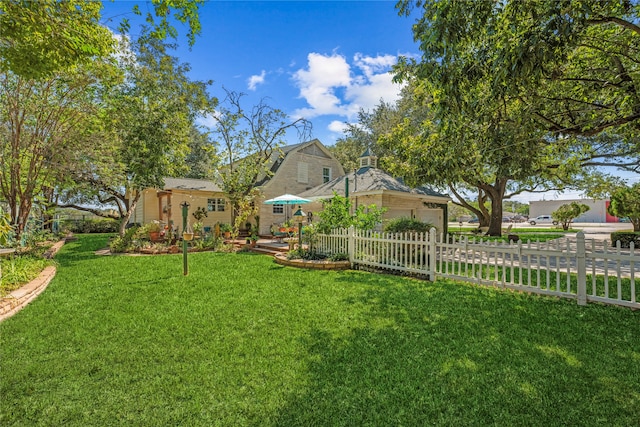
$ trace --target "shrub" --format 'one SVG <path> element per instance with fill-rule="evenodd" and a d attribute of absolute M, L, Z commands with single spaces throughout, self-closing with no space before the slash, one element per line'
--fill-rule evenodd
<path fill-rule="evenodd" d="M 119 221 L 115 219 L 102 218 L 104 219 L 71 220 L 63 220 L 60 227 L 64 230 L 75 233 L 109 233 L 118 232 L 119 228 Z"/>
<path fill-rule="evenodd" d="M 291 260 L 292 259 L 315 260 L 321 260 L 326 259 L 326 256 L 310 250 L 302 248 L 304 249 L 297 249 L 287 252 L 287 259 Z"/>
<path fill-rule="evenodd" d="M 390 233 L 409 233 L 414 232 L 418 233 L 429 232 L 430 229 L 434 227 L 434 225 L 430 223 L 426 222 L 422 222 L 411 218 L 404 217 L 402 218 L 397 218 L 389 221 L 385 226 L 384 231 Z"/>
<path fill-rule="evenodd" d="M 112 253 L 121 253 L 129 251 L 133 248 L 133 240 L 136 235 L 138 231 L 138 227 L 133 226 L 127 229 L 123 237 L 117 236 L 110 242 L 109 246 Z"/>
<path fill-rule="evenodd" d="M 338 253 L 331 255 L 329 258 L 329 260 L 334 261 L 348 261 L 349 259 L 349 255 L 345 253 Z"/>
<path fill-rule="evenodd" d="M 611 238 L 612 246 L 616 247 L 616 242 L 620 240 L 621 247 L 626 248 L 630 248 L 630 243 L 634 241 L 634 247 L 636 248 L 640 247 L 640 232 L 634 232 L 623 231 L 619 232 L 615 232 L 611 233 Z"/>

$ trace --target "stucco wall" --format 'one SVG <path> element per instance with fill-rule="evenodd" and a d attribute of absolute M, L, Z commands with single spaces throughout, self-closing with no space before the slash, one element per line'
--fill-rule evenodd
<path fill-rule="evenodd" d="M 586 205 L 590 207 L 589 211 L 574 220 L 574 222 L 587 222 L 602 223 L 607 222 L 607 201 L 603 200 L 581 199 L 583 200 L 562 200 L 536 201 L 530 202 L 530 212 L 529 217 L 534 218 L 540 215 L 550 215 L 561 206 L 575 201 Z"/>

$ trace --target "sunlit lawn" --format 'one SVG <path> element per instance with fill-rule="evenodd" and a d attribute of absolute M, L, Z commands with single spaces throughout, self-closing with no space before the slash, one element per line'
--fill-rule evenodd
<path fill-rule="evenodd" d="M 81 236 L 79 241 L 65 245 L 58 256 L 59 272 L 46 291 L 18 315 L 0 324 L 0 426 L 182 425 L 187 426 L 354 426 L 497 425 L 502 426 L 637 425 L 640 408 L 640 311 L 594 305 L 579 307 L 575 302 L 488 289 L 450 281 L 429 282 L 361 272 L 319 272 L 280 267 L 264 255 L 199 253 L 189 255 L 190 275 L 182 276 L 182 255 L 96 257 L 92 251 L 105 245 L 105 237 Z"/>

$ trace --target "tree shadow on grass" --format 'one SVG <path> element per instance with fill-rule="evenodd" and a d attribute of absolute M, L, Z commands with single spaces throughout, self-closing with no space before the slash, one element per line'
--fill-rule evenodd
<path fill-rule="evenodd" d="M 279 426 L 432 425 L 592 425 L 604 422 L 609 425 L 630 425 L 637 422 L 637 410 L 640 406 L 640 329 L 639 314 L 613 307 L 578 307 L 574 302 L 474 287 L 470 285 L 443 281 L 434 283 L 394 279 L 379 275 L 346 274 L 337 279 L 348 283 L 356 280 L 367 285 L 365 293 L 344 302 L 362 317 L 362 321 L 345 336 L 338 336 L 322 329 L 313 329 L 303 342 L 308 354 L 308 387 L 293 393 L 273 424 Z"/>

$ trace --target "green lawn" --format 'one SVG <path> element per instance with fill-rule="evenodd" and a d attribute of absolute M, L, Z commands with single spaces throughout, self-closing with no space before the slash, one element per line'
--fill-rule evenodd
<path fill-rule="evenodd" d="M 356 426 L 495 425 L 500 426 L 637 425 L 640 411 L 640 312 L 594 304 L 581 308 L 574 302 L 489 289 L 448 281 L 431 283 L 400 277 L 357 272 L 319 272 L 280 267 L 263 255 L 201 253 L 189 255 L 190 276 L 182 276 L 182 255 L 95 257 L 92 251 L 105 245 L 105 236 L 80 236 L 79 241 L 67 244 L 58 255 L 59 272 L 46 291 L 28 307 L 0 325 L 0 426 L 92 426 L 96 425 L 191 426 Z"/>

